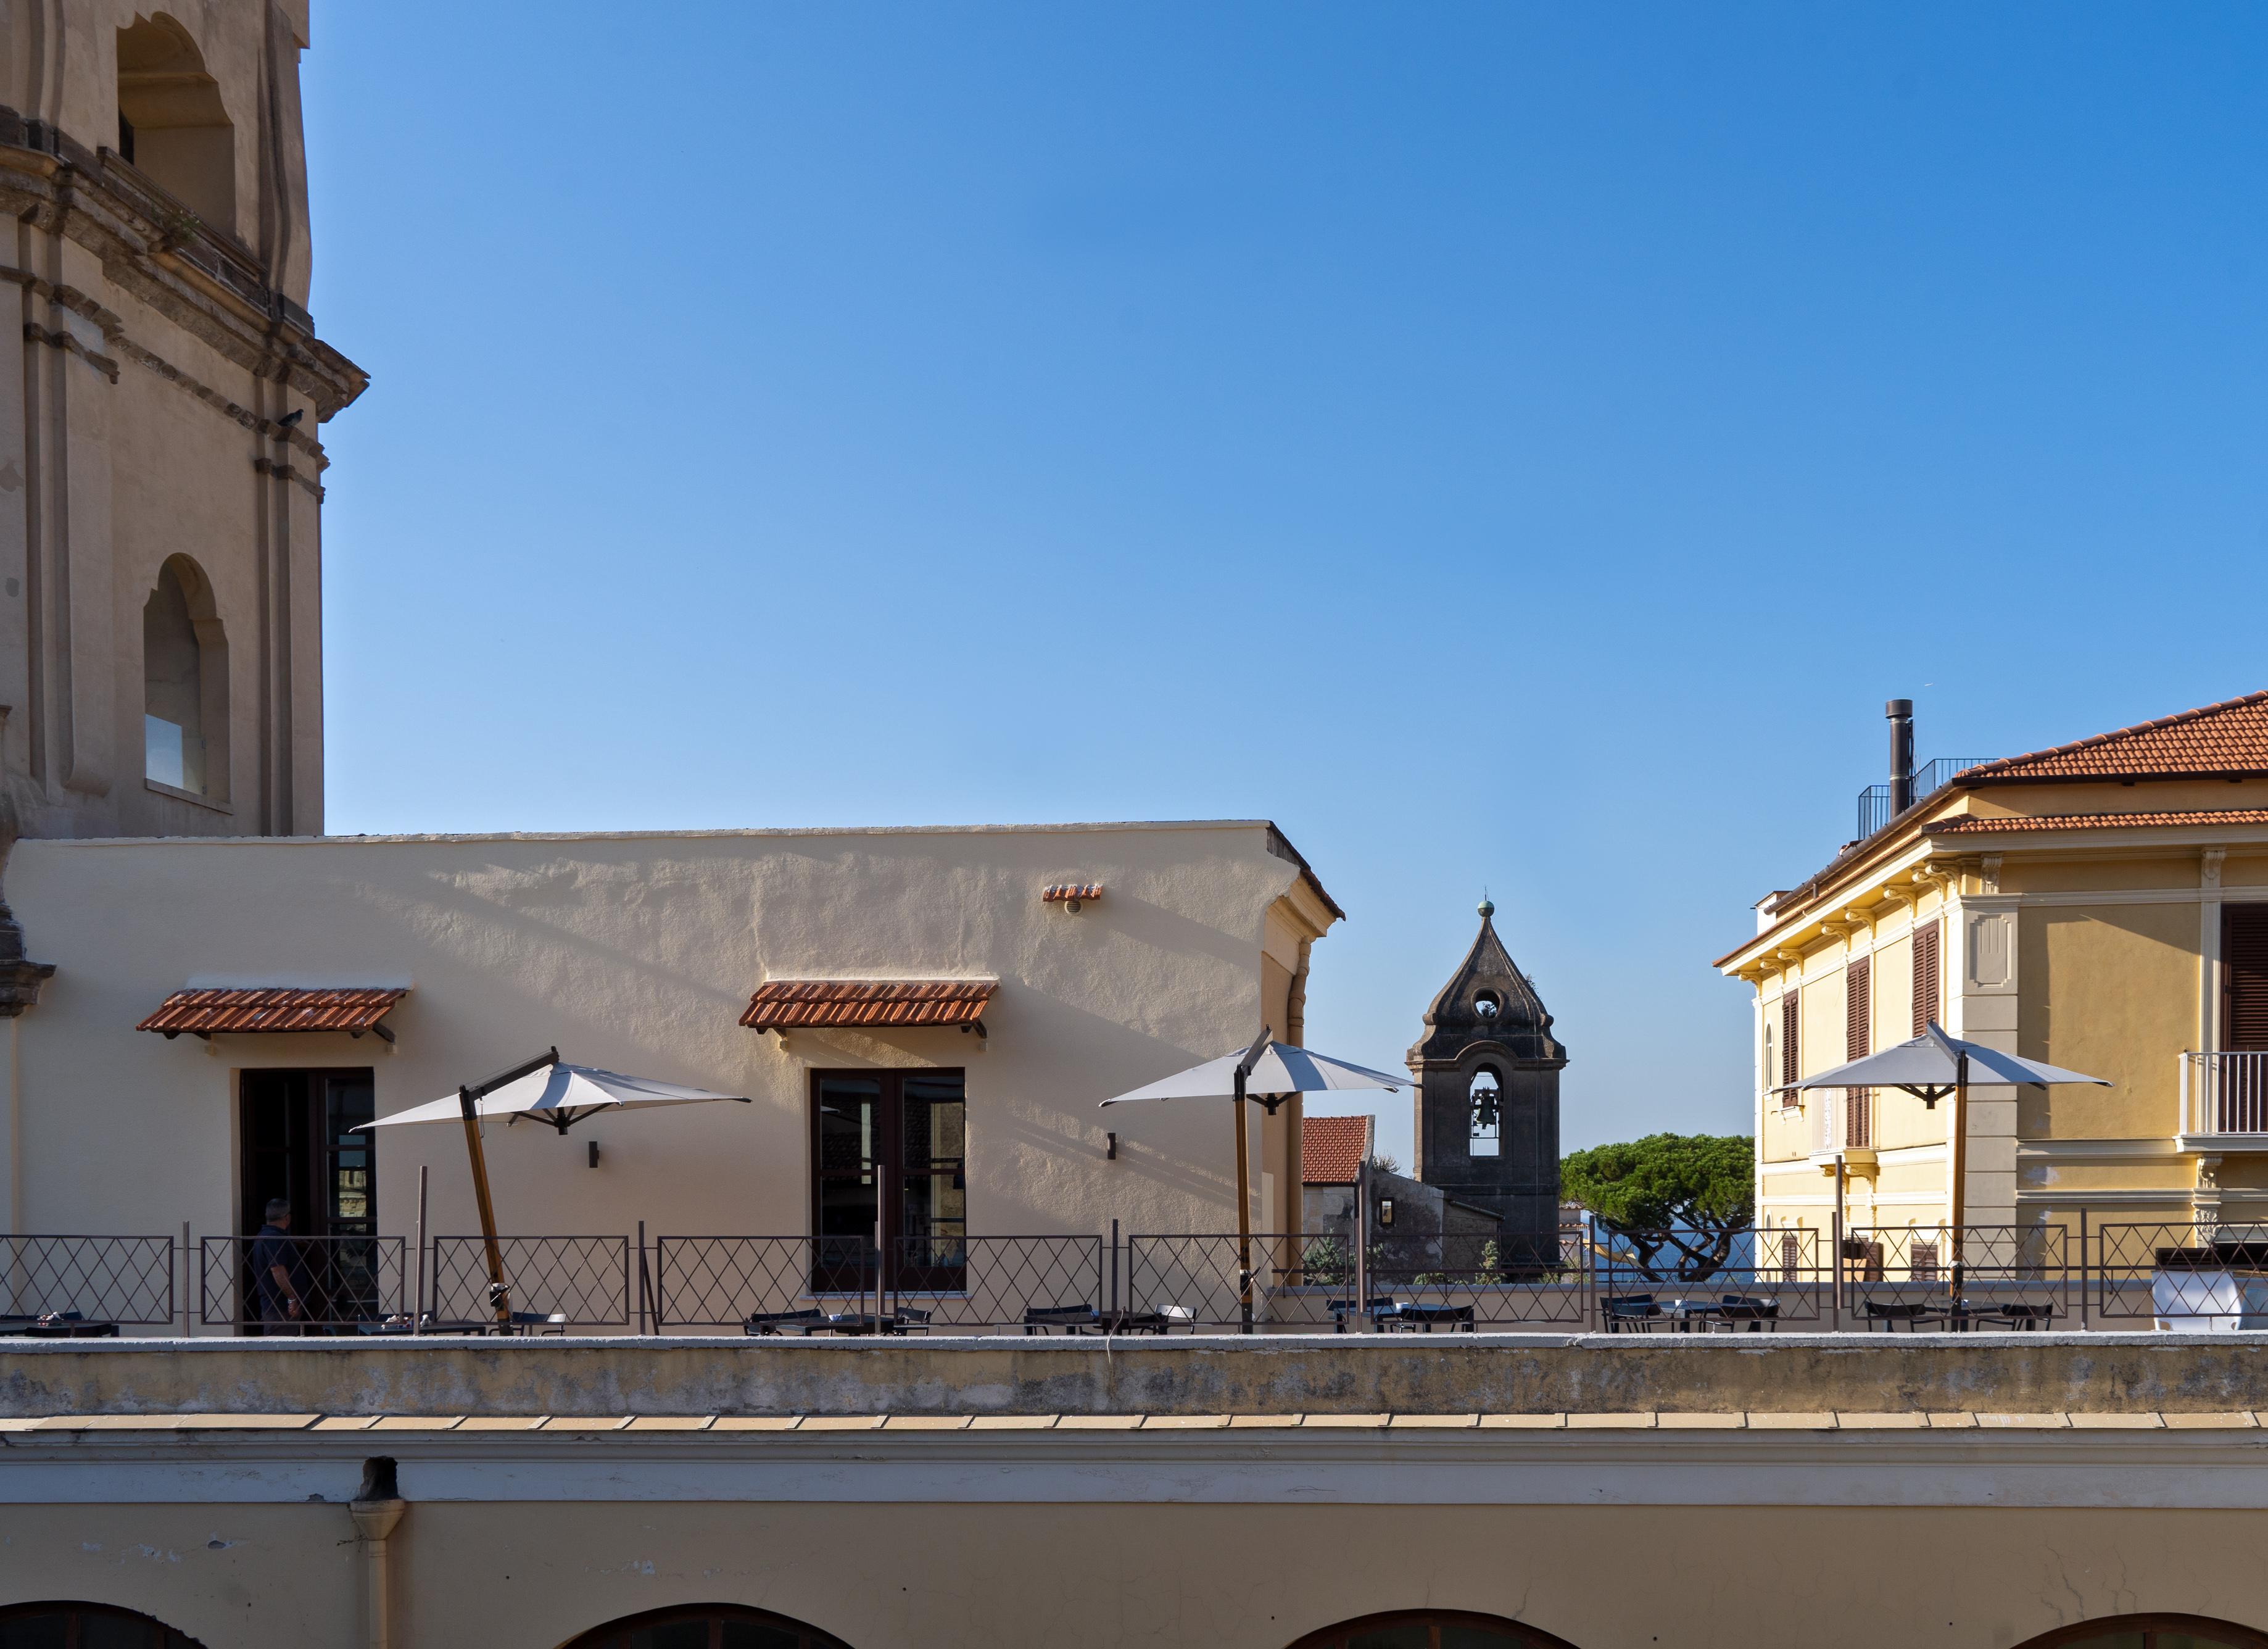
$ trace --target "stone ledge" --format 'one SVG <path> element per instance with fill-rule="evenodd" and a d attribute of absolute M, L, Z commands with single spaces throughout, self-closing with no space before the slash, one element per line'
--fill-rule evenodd
<path fill-rule="evenodd" d="M 195 1425 L 198 1416 L 265 1416 L 272 1423 L 418 1429 L 462 1416 L 462 1430 L 719 1417 L 718 1427 L 792 1424 L 801 1415 L 854 1424 L 927 1416 L 986 1425 L 1067 1417 L 1100 1429 L 1169 1421 L 1184 1428 L 1258 1426 L 1696 1429 L 1711 1423 L 1840 1430 L 1915 1428 L 2108 1429 L 2104 1416 L 2161 1416 L 2164 1428 L 2253 1429 L 2268 1404 L 2268 1342 L 2259 1335 L 2020 1335 L 1870 1336 L 1274 1336 L 1119 1341 L 1021 1338 L 869 1342 L 634 1339 L 496 1341 L 242 1340 L 11 1342 L 0 1347 L 0 1429 L 70 1416 L 134 1417 Z"/>

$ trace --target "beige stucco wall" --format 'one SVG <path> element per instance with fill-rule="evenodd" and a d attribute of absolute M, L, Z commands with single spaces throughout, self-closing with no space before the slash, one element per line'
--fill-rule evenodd
<path fill-rule="evenodd" d="M 394 1535 L 403 1642 L 428 1649 L 549 1649 L 612 1617 L 675 1603 L 725 1601 L 770 1608 L 831 1631 L 856 1649 L 1109 1649 L 1132 1643 L 1276 1649 L 1333 1622 L 1393 1608 L 1462 1608 L 1515 1617 L 1587 1649 L 1661 1642 L 1697 1649 L 1831 1642 L 1854 1649 L 2001 1649 L 2072 1620 L 2147 1609 L 2202 1614 L 2255 1623 L 2268 1616 L 2268 1581 L 2254 1559 L 2249 1518 L 2213 1511 L 1782 1506 L 1099 1505 L 415 1505 Z M 217 1648 L 284 1649 L 358 1642 L 360 1561 L 342 1506 L 0 1507 L 1 1600 L 60 1594 L 143 1608 Z"/>
<path fill-rule="evenodd" d="M 235 1229 L 238 1076 L 249 1067 L 371 1067 L 380 1114 L 435 1098 L 556 1044 L 566 1059 L 752 1097 L 753 1105 L 700 1105 L 590 1120 L 565 1137 L 529 1126 L 486 1130 L 499 1221 L 508 1232 L 569 1233 L 799 1234 L 806 1225 L 809 1071 L 823 1067 L 961 1066 L 968 1072 L 971 1232 L 1031 1233 L 1233 1230 L 1228 1106 L 1164 1104 L 1098 1113 L 1097 1101 L 1247 1042 L 1263 1017 L 1263 928 L 1300 872 L 1270 849 L 1266 824 L 846 832 L 22 843 L 8 868 L 7 893 L 39 958 L 58 965 L 38 1007 L 12 1025 L 14 1157 L 0 1178 L 14 1230 L 220 1233 Z M 787 1048 L 737 1024 L 750 990 L 765 978 L 998 977 L 985 1040 L 952 1029 L 792 1033 Z M 409 985 L 390 1020 L 398 1045 L 329 1035 L 164 1039 L 131 1029 L 167 995 L 191 982 Z M 419 1168 L 430 1167 L 434 1231 L 475 1231 L 463 1139 L 453 1126 L 379 1130 L 377 1163 L 381 1229 L 409 1234 Z M 1073 916 L 1040 899 L 1059 880 L 1101 881 L 1107 895 Z M 1118 1160 L 1105 1161 L 1107 1128 L 1119 1133 Z"/>
<path fill-rule="evenodd" d="M 2105 905 L 2027 909 L 2019 922 L 2021 994 L 2019 1053 L 2110 1080 L 2110 1088 L 2074 1085 L 2018 1091 L 2021 1132 L 2027 1136 L 2132 1138 L 2170 1136 L 2179 1128 L 2176 1054 L 2191 1040 L 2175 1041 L 2197 1018 L 2198 917 L 2194 905 Z"/>

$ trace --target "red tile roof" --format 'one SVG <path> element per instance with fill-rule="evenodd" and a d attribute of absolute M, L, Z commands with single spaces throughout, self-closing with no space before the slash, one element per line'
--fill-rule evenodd
<path fill-rule="evenodd" d="M 2268 825 L 2268 809 L 2234 809 L 1980 817 L 1960 817 L 1931 823 L 1922 827 L 1928 835 L 1980 835 L 2022 832 L 2203 825 Z"/>
<path fill-rule="evenodd" d="M 1965 771 L 1956 780 L 1961 785 L 2036 780 L 2175 778 L 2268 773 L 2268 690 L 2045 750 L 1992 762 Z"/>
<path fill-rule="evenodd" d="M 1302 1184 L 1333 1185 L 1352 1184 L 1359 1165 L 1370 1153 L 1375 1118 L 1367 1115 L 1308 1117 L 1302 1119 Z"/>
<path fill-rule="evenodd" d="M 188 988 L 173 993 L 136 1028 L 174 1037 L 186 1032 L 209 1037 L 214 1033 L 326 1032 L 372 1031 L 407 991 L 398 987 L 309 988 L 293 987 Z"/>
<path fill-rule="evenodd" d="M 995 980 L 773 980 L 759 986 L 739 1023 L 759 1031 L 815 1027 L 869 1028 L 962 1025 L 977 1022 L 998 986 Z"/>

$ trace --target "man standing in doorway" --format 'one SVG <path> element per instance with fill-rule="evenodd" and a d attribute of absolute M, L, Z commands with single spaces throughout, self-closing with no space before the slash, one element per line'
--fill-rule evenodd
<path fill-rule="evenodd" d="M 257 1295 L 260 1319 L 269 1333 L 297 1331 L 284 1326 L 304 1322 L 307 1315 L 302 1283 L 303 1271 L 298 1245 L 290 1238 L 291 1209 L 288 1202 L 281 1198 L 269 1201 L 265 1207 L 265 1223 L 251 1246 L 251 1263 Z"/>

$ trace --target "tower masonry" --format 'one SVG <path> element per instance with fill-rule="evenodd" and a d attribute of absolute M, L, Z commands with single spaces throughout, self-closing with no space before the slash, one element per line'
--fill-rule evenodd
<path fill-rule="evenodd" d="M 1559 1181 L 1559 1073 L 1568 1061 L 1565 1047 L 1550 1034 L 1553 1021 L 1529 980 L 1513 962 L 1493 927 L 1494 906 L 1484 900 L 1479 931 L 1469 952 L 1424 1015 L 1425 1034 L 1408 1051 L 1407 1065 L 1416 1081 L 1416 1176 L 1452 1198 L 1493 1211 L 1500 1221 L 1502 1262 L 1514 1267 L 1527 1255 L 1557 1256 Z"/>

